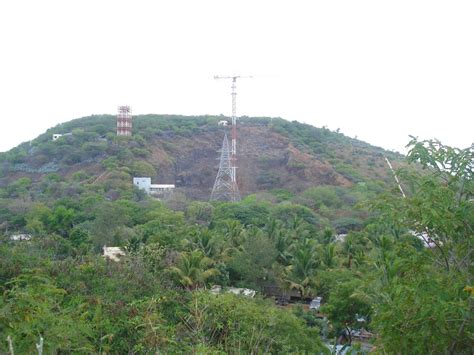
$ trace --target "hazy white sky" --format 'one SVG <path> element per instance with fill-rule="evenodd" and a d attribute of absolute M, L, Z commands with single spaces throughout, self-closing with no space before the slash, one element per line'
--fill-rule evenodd
<path fill-rule="evenodd" d="M 213 80 L 214 75 L 254 75 L 255 79 L 243 79 L 238 84 L 238 114 L 252 116 L 276 116 L 340 130 L 346 134 L 385 148 L 402 151 L 410 134 L 425 138 L 438 138 L 444 143 L 460 147 L 467 147 L 473 142 L 474 93 L 474 1 L 382 1 L 261 1 L 200 1 L 40 0 L 1 0 L 0 5 L 0 93 L 1 111 L 0 152 L 34 138 L 55 124 L 91 114 L 115 113 L 118 104 L 131 104 L 134 114 L 159 113 L 182 114 L 230 114 L 230 82 Z"/>

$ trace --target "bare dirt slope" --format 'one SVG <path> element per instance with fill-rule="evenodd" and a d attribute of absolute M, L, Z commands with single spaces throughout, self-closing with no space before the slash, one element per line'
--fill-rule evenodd
<path fill-rule="evenodd" d="M 335 170 L 329 162 L 315 155 L 296 148 L 289 139 L 265 127 L 259 126 L 239 126 L 237 171 L 239 188 L 242 194 L 246 195 L 271 188 L 284 188 L 296 191 L 301 191 L 315 185 L 327 185 L 350 186 L 354 183 Z M 155 140 L 151 147 L 152 153 L 148 161 L 157 167 L 158 173 L 157 180 L 161 183 L 174 183 L 185 191 L 188 196 L 195 198 L 204 199 L 210 195 L 218 168 L 219 160 L 219 152 L 224 134 L 223 130 L 210 132 L 206 130 L 191 137 L 180 137 L 179 141 L 173 136 L 165 137 Z"/>

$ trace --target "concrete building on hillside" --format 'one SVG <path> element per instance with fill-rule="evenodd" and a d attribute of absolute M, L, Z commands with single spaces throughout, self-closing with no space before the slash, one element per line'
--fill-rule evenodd
<path fill-rule="evenodd" d="M 72 134 L 72 132 L 68 132 L 70 133 L 60 134 L 53 134 L 52 137 L 52 141 L 56 141 L 57 140 L 61 137 L 66 136 L 71 136 Z"/>
<path fill-rule="evenodd" d="M 149 195 L 152 195 L 156 197 L 162 197 L 164 198 L 169 196 L 173 192 L 175 188 L 175 184 L 151 184 L 151 177 L 133 177 L 133 185 L 144 191 Z"/>

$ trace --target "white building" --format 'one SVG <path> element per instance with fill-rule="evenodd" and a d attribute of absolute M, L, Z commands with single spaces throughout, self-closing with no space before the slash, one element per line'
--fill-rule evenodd
<path fill-rule="evenodd" d="M 173 192 L 175 188 L 175 184 L 151 184 L 151 177 L 133 177 L 133 184 L 150 195 L 166 195 Z"/>
<path fill-rule="evenodd" d="M 69 133 L 61 134 L 53 134 L 52 136 L 52 140 L 55 141 L 59 139 L 60 137 L 65 136 L 71 136 L 72 134 L 70 131 Z"/>

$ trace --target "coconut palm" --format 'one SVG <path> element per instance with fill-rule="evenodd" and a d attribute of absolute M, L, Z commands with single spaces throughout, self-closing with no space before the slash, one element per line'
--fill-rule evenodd
<path fill-rule="evenodd" d="M 351 269 L 353 257 L 356 250 L 356 246 L 351 237 L 351 235 L 349 235 L 345 240 L 343 244 L 343 252 L 348 255 L 346 256 L 348 257 L 346 267 L 347 265 L 347 268 Z"/>
<path fill-rule="evenodd" d="M 323 262 L 327 268 L 331 268 L 335 266 L 336 264 L 335 245 L 336 244 L 328 244 L 324 247 L 322 256 L 323 258 Z"/>
<path fill-rule="evenodd" d="M 290 238 L 295 241 L 308 239 L 307 238 L 309 234 L 309 226 L 307 222 L 301 218 L 297 216 L 295 216 L 291 221 L 288 229 L 289 235 Z"/>
<path fill-rule="evenodd" d="M 315 274 L 316 270 L 320 263 L 318 250 L 313 240 L 307 239 L 293 245 L 294 249 L 292 260 L 290 265 L 285 268 L 284 277 L 286 285 L 291 289 L 297 289 L 300 293 L 302 297 L 308 296 L 311 291 L 312 278 Z"/>
<path fill-rule="evenodd" d="M 212 235 L 209 230 L 200 230 L 196 232 L 192 239 L 193 241 L 192 245 L 197 249 L 201 250 L 206 257 L 210 257 L 212 258 L 215 254 L 215 241 Z"/>
<path fill-rule="evenodd" d="M 286 233 L 285 232 L 281 230 L 277 230 L 274 235 L 274 237 L 273 241 L 275 245 L 275 247 L 278 253 L 277 257 L 277 261 L 283 265 L 287 265 L 289 264 L 291 259 L 291 255 L 289 251 L 290 246 L 290 242 L 289 238 L 286 237 Z"/>
<path fill-rule="evenodd" d="M 191 252 L 185 252 L 180 255 L 177 265 L 169 268 L 170 272 L 174 274 L 180 284 L 184 287 L 190 290 L 204 286 L 207 280 L 211 277 L 219 274 L 218 270 L 212 267 L 213 261 L 207 257 L 199 250 L 195 250 Z"/>
<path fill-rule="evenodd" d="M 242 225 L 239 221 L 233 220 L 229 221 L 225 224 L 225 226 L 224 233 L 226 237 L 227 238 L 231 241 L 232 245 L 237 248 L 241 246 L 243 244 L 244 238 L 244 232 L 243 234 L 244 229 Z"/>

